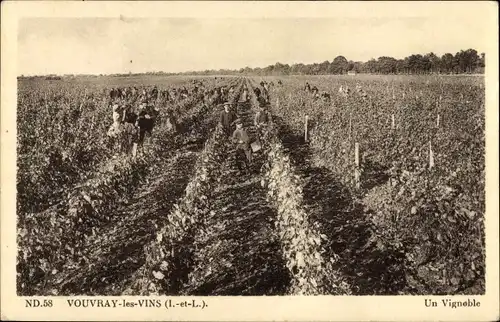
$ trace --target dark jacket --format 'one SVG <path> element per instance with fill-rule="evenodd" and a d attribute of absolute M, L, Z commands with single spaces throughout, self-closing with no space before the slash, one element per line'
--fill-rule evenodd
<path fill-rule="evenodd" d="M 260 124 L 266 124 L 270 122 L 270 118 L 269 114 L 265 111 L 259 111 L 256 115 L 254 120 L 254 124 L 257 126 Z"/>
<path fill-rule="evenodd" d="M 220 121 L 224 129 L 228 130 L 231 128 L 232 124 L 236 119 L 236 115 L 231 111 L 227 112 L 223 111 L 220 116 Z"/>
<path fill-rule="evenodd" d="M 140 129 L 140 131 L 146 131 L 151 132 L 154 126 L 156 115 L 157 117 L 157 111 L 152 107 L 149 106 L 139 112 L 137 120 L 137 124 Z"/>

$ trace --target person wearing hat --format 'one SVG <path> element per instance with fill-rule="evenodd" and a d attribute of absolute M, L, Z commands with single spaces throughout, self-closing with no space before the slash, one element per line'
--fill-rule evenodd
<path fill-rule="evenodd" d="M 254 125 L 258 128 L 262 127 L 263 125 L 268 124 L 271 120 L 269 113 L 267 110 L 266 106 L 268 106 L 265 104 L 259 104 L 259 109 L 255 116 L 254 121 Z"/>
<path fill-rule="evenodd" d="M 233 132 L 232 139 L 236 146 L 236 155 L 237 165 L 240 171 L 242 169 L 241 160 L 244 154 L 245 161 L 244 162 L 247 170 L 248 170 L 252 161 L 252 155 L 250 147 L 250 139 L 246 131 L 243 127 L 242 120 L 238 118 L 235 122 L 236 126 L 236 130 Z"/>
<path fill-rule="evenodd" d="M 248 89 L 245 87 L 243 90 L 241 98 L 241 102 L 243 103 L 247 103 L 249 100 Z"/>
<path fill-rule="evenodd" d="M 259 106 L 263 106 L 268 104 L 269 102 L 264 95 L 260 95 L 262 96 L 258 96 L 257 100 L 259 104 Z"/>
<path fill-rule="evenodd" d="M 260 143 L 263 136 L 265 127 L 271 122 L 271 116 L 267 108 L 267 104 L 259 104 L 259 109 L 255 116 L 254 120 L 254 124 L 256 128 L 257 138 L 258 142 Z"/>
<path fill-rule="evenodd" d="M 257 87 L 255 87 L 254 90 L 255 95 L 259 98 L 261 93 L 261 90 Z"/>
<path fill-rule="evenodd" d="M 223 110 L 220 116 L 220 123 L 222 124 L 224 131 L 228 137 L 231 134 L 233 123 L 236 119 L 237 118 L 234 112 L 230 110 L 231 106 L 229 102 L 225 102 L 224 105 L 224 112 Z"/>
<path fill-rule="evenodd" d="M 119 105 L 120 104 L 115 103 L 113 104 L 112 105 L 112 116 L 113 122 L 109 129 L 108 130 L 107 134 L 110 138 L 115 139 L 117 138 L 120 133 L 121 127 L 122 111 Z"/>
<path fill-rule="evenodd" d="M 149 140 L 152 134 L 152 132 L 158 112 L 154 107 L 143 101 L 139 106 L 139 111 L 138 116 L 136 121 L 136 125 L 139 129 L 138 145 L 142 146 L 146 138 Z"/>

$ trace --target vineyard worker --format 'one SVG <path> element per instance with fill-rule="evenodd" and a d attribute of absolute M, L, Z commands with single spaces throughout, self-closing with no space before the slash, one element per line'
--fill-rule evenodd
<path fill-rule="evenodd" d="M 323 101 L 328 103 L 329 102 L 331 101 L 331 98 L 330 94 L 326 92 L 322 92 L 321 97 Z"/>
<path fill-rule="evenodd" d="M 254 123 L 257 128 L 260 128 L 265 125 L 270 123 L 271 122 L 271 118 L 268 111 L 267 110 L 265 105 L 260 103 L 259 110 L 256 114 L 254 119 Z"/>
<path fill-rule="evenodd" d="M 122 110 L 119 105 L 115 103 L 115 104 L 112 105 L 112 115 L 113 123 L 108 130 L 107 135 L 112 138 L 117 138 L 119 134 L 121 129 L 122 111 Z"/>
<path fill-rule="evenodd" d="M 252 153 L 250 147 L 250 139 L 246 131 L 243 127 L 243 124 L 240 118 L 235 121 L 236 126 L 236 130 L 234 131 L 232 136 L 232 140 L 236 145 L 236 157 L 237 163 L 239 170 L 242 170 L 241 161 L 243 154 L 245 158 L 244 161 L 246 169 L 248 170 L 252 161 Z"/>
<path fill-rule="evenodd" d="M 247 88 L 244 88 L 242 95 L 242 102 L 246 102 L 244 103 L 248 102 L 249 98 L 248 92 Z"/>
<path fill-rule="evenodd" d="M 254 124 L 256 129 L 257 138 L 257 142 L 260 143 L 264 136 L 264 131 L 266 126 L 272 122 L 271 116 L 269 112 L 268 113 L 267 105 L 261 104 L 260 103 L 259 109 L 255 116 L 254 120 Z"/>
<path fill-rule="evenodd" d="M 139 132 L 138 145 L 143 146 L 144 141 L 151 138 L 153 127 L 154 129 L 155 120 L 158 114 L 158 111 L 148 104 L 144 102 L 139 106 L 139 112 L 137 120 L 135 126 L 139 128 Z"/>
<path fill-rule="evenodd" d="M 266 92 L 266 95 L 269 91 L 269 86 L 267 82 L 265 82 L 263 86 L 265 94 Z"/>
<path fill-rule="evenodd" d="M 112 105 L 113 111 L 113 123 L 106 134 L 112 139 L 114 149 L 118 149 L 119 152 L 123 152 L 128 153 L 132 145 L 133 130 L 134 126 L 127 122 L 127 107 L 116 103 Z"/>
<path fill-rule="evenodd" d="M 231 134 L 233 121 L 234 122 L 236 120 L 236 116 L 235 113 L 230 110 L 231 106 L 229 102 L 225 102 L 224 105 L 224 112 L 223 110 L 220 116 L 220 123 L 222 124 L 224 131 L 228 137 Z"/>
<path fill-rule="evenodd" d="M 267 99 L 265 98 L 267 97 L 262 96 L 258 96 L 257 100 L 258 100 L 259 105 L 263 106 L 268 104 L 269 103 Z"/>
<path fill-rule="evenodd" d="M 258 97 L 260 97 L 261 91 L 258 87 L 255 87 L 254 90 L 255 95 Z"/>
<path fill-rule="evenodd" d="M 151 91 L 151 96 L 153 100 L 156 100 L 158 97 L 158 89 L 156 85 L 155 85 Z"/>
<path fill-rule="evenodd" d="M 316 100 L 320 98 L 318 97 L 320 97 L 318 88 L 315 85 L 312 89 L 312 91 L 313 99 Z"/>

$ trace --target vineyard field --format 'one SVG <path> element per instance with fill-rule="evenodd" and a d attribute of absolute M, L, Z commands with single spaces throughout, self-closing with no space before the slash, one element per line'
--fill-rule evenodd
<path fill-rule="evenodd" d="M 484 214 L 485 210 L 485 103 L 484 78 L 477 76 L 263 76 L 143 76 L 63 77 L 59 80 L 20 78 L 18 82 L 17 131 L 17 291 L 19 295 L 432 295 L 485 294 Z M 151 138 L 138 155 L 118 150 L 107 134 L 112 123 L 113 104 L 139 106 L 142 94 L 126 94 L 118 100 L 109 99 L 113 88 L 137 88 L 159 112 Z M 230 105 L 252 142 L 260 144 L 248 168 L 241 168 L 237 147 L 231 140 L 220 121 L 224 101 Z M 267 94 L 268 124 L 259 129 L 254 124 L 262 99 Z M 307 89 L 307 85 L 318 88 L 317 94 Z M 148 95 L 158 88 L 158 97 Z"/>

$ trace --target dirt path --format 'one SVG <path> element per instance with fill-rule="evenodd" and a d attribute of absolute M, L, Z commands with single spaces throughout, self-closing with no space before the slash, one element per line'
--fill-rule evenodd
<path fill-rule="evenodd" d="M 222 166 L 223 174 L 220 179 L 220 183 L 213 196 L 213 208 L 216 209 L 206 221 L 206 229 L 198 231 L 194 238 L 193 270 L 189 276 L 189 280 L 182 290 L 182 294 L 209 295 L 274 295 L 285 294 L 290 278 L 282 258 L 279 239 L 274 230 L 274 221 L 277 217 L 274 210 L 266 200 L 267 189 L 260 187 L 261 176 L 260 169 L 264 161 L 264 155 L 255 154 L 251 170 L 247 173 L 240 172 L 237 167 L 232 144 L 227 144 L 228 157 Z M 244 122 L 247 129 L 253 120 L 253 115 L 248 104 L 238 104 L 238 115 Z M 249 130 L 250 134 L 254 136 L 254 130 Z"/>

